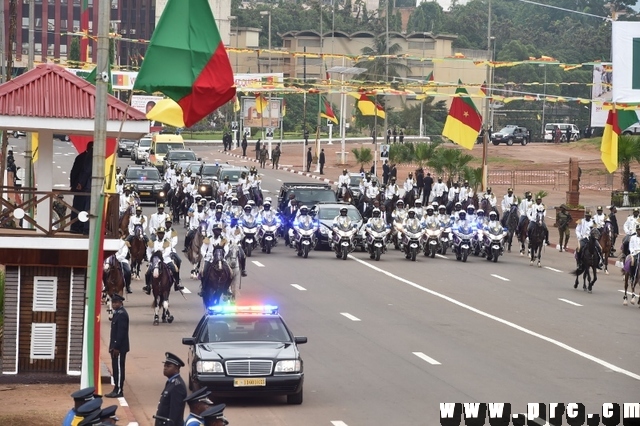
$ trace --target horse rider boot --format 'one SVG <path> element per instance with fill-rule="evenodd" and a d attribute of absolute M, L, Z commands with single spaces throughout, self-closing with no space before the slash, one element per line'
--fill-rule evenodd
<path fill-rule="evenodd" d="M 244 235 L 241 228 L 235 220 L 234 220 L 229 228 L 228 227 L 227 239 L 237 244 L 239 249 L 238 258 L 241 270 L 241 276 L 245 277 L 247 276 L 246 267 L 246 256 L 242 247 L 242 242 Z"/>
<path fill-rule="evenodd" d="M 629 246 L 630 254 L 626 258 L 625 267 L 628 261 L 631 269 L 635 264 L 637 256 L 640 252 L 640 225 L 636 225 L 636 234 L 630 237 Z"/>
<path fill-rule="evenodd" d="M 584 247 L 588 242 L 589 237 L 592 229 L 596 227 L 595 223 L 592 219 L 591 212 L 586 210 L 584 219 L 580 220 L 576 227 L 576 235 L 579 241 L 579 245 L 576 256 L 577 264 L 578 268 L 581 268 L 582 264 L 582 256 L 581 254 Z M 602 249 L 601 248 L 598 241 L 596 241 L 596 250 L 600 261 L 597 269 L 602 269 L 603 265 Z"/>
<path fill-rule="evenodd" d="M 337 185 L 338 189 L 338 198 L 341 200 L 344 196 L 346 194 L 346 190 L 350 185 L 350 177 L 348 173 L 347 169 L 343 169 L 342 175 L 339 176 Z"/>
<path fill-rule="evenodd" d="M 548 240 L 549 234 L 548 229 L 544 220 L 546 209 L 543 204 L 535 204 L 529 209 L 528 213 L 529 223 L 527 231 L 527 236 L 533 228 L 538 216 L 542 217 L 541 218 L 540 226 L 542 226 L 544 230 L 545 240 L 545 245 L 550 245 Z"/>
<path fill-rule="evenodd" d="M 640 225 L 640 208 L 633 208 L 633 214 L 628 217 L 623 225 L 623 229 L 625 233 L 625 236 L 622 243 L 622 256 L 626 256 L 629 252 L 629 242 L 631 237 L 635 234 L 635 230 L 638 225 Z"/>
<path fill-rule="evenodd" d="M 532 207 L 534 203 L 532 199 L 532 195 L 531 192 L 527 192 L 525 195 L 526 198 L 521 201 L 518 207 L 519 212 L 520 216 L 517 229 L 519 230 L 521 229 L 526 218 L 530 208 Z"/>
<path fill-rule="evenodd" d="M 560 251 L 566 251 L 570 235 L 569 225 L 572 219 L 571 215 L 567 211 L 566 205 L 562 204 L 560 207 L 561 211 L 557 213 L 556 222 L 558 229 L 559 233 L 559 237 Z"/>
<path fill-rule="evenodd" d="M 194 235 L 200 225 L 200 222 L 206 220 L 206 214 L 204 210 L 206 199 L 204 203 L 200 202 L 197 206 L 197 210 L 192 212 L 188 212 L 189 218 L 189 230 L 186 236 L 185 235 L 185 240 L 183 252 L 186 253 L 190 245 Z"/>

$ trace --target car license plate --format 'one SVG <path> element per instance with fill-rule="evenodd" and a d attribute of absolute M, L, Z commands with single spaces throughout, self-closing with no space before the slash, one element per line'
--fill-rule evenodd
<path fill-rule="evenodd" d="M 235 378 L 234 381 L 234 387 L 241 387 L 262 386 L 266 386 L 266 378 Z"/>
<path fill-rule="evenodd" d="M 148 196 L 152 194 L 149 192 L 140 192 L 140 195 L 143 196 Z"/>

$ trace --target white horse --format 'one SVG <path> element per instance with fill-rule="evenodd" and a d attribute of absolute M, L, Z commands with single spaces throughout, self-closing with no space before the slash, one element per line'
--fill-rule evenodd
<path fill-rule="evenodd" d="M 230 269 L 232 278 L 229 290 L 230 290 L 231 294 L 231 302 L 235 301 L 237 297 L 238 291 L 241 287 L 241 274 L 239 260 L 239 245 L 235 242 L 229 242 L 229 250 L 225 258 Z"/>

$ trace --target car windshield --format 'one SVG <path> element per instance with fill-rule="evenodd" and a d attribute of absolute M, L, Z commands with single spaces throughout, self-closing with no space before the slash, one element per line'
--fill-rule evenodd
<path fill-rule="evenodd" d="M 146 169 L 130 169 L 127 171 L 126 178 L 128 180 L 137 180 L 141 181 L 152 180 L 159 180 L 159 173 L 157 169 L 153 168 Z"/>
<path fill-rule="evenodd" d="M 242 171 L 238 170 L 225 170 L 220 173 L 220 180 L 225 180 L 223 179 L 228 176 L 229 182 L 238 182 L 240 178 Z"/>
<path fill-rule="evenodd" d="M 220 167 L 215 165 L 211 166 L 204 166 L 201 173 L 204 176 L 215 176 L 217 173 Z"/>
<path fill-rule="evenodd" d="M 183 143 L 177 142 L 173 142 L 175 143 L 168 142 L 170 143 L 157 143 L 155 152 L 158 154 L 165 154 L 171 149 L 179 149 L 184 147 Z M 175 158 L 178 159 L 183 159 L 181 160 L 189 159 L 196 159 L 194 153 L 193 158 L 189 157 L 190 158 Z"/>
<path fill-rule="evenodd" d="M 197 160 L 196 154 L 194 152 L 188 151 L 184 151 L 186 152 L 171 152 L 167 155 L 169 160 L 173 161 L 192 160 Z"/>
<path fill-rule="evenodd" d="M 514 132 L 515 128 L 516 127 L 505 127 L 499 131 L 499 133 L 506 134 L 510 134 Z"/>
<path fill-rule="evenodd" d="M 142 147 L 147 148 L 145 147 L 150 147 L 151 145 L 152 140 L 150 139 L 141 139 L 139 142 L 139 146 Z"/>
<path fill-rule="evenodd" d="M 306 189 L 305 190 L 293 191 L 297 200 L 299 205 L 305 204 L 309 206 L 323 201 L 334 202 L 336 201 L 336 197 L 335 193 L 331 190 L 320 189 L 316 190 Z"/>
<path fill-rule="evenodd" d="M 125 144 L 135 144 L 136 142 L 135 140 L 123 139 L 119 141 L 122 143 Z"/>
<path fill-rule="evenodd" d="M 340 207 L 320 207 L 318 216 L 319 220 L 332 220 L 340 214 Z M 347 216 L 353 221 L 362 221 L 361 216 L 357 209 L 353 208 L 348 208 L 347 212 Z"/>
<path fill-rule="evenodd" d="M 223 342 L 268 341 L 277 342 L 292 342 L 291 338 L 282 320 L 278 317 L 265 317 L 256 315 L 254 316 L 210 316 L 207 320 L 206 326 L 202 330 L 199 340 L 200 343 Z"/>

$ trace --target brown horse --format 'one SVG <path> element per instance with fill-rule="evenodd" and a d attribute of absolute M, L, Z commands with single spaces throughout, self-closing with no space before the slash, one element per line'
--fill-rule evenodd
<path fill-rule="evenodd" d="M 625 264 L 622 270 L 624 277 L 624 288 L 623 305 L 627 307 L 627 299 L 628 301 L 627 291 L 629 284 L 629 278 L 632 277 L 631 284 L 631 298 L 630 302 L 632 305 L 635 304 L 636 295 L 635 292 L 635 288 L 638 283 L 640 279 L 639 269 L 640 255 L 635 255 L 633 260 L 635 265 L 631 266 L 631 260 L 625 260 Z"/>
<path fill-rule="evenodd" d="M 604 227 L 601 230 L 599 241 L 602 251 L 603 256 L 604 270 L 605 274 L 609 274 L 608 269 L 608 260 L 611 253 L 612 242 L 613 238 L 613 233 L 610 221 L 606 220 Z"/>
<path fill-rule="evenodd" d="M 206 235 L 207 225 L 207 221 L 201 221 L 199 227 L 193 231 L 193 236 L 191 240 L 190 245 L 187 249 L 186 255 L 188 260 L 192 264 L 192 268 L 190 272 L 190 276 L 192 279 L 196 279 L 200 268 L 200 264 L 202 260 L 201 248 Z"/>
<path fill-rule="evenodd" d="M 107 311 L 110 321 L 113 316 L 112 299 L 114 294 L 118 294 L 123 297 L 123 291 L 125 284 L 124 272 L 120 263 L 114 255 L 110 255 L 105 261 L 103 267 L 103 281 L 105 297 L 105 301 L 107 306 Z"/>
<path fill-rule="evenodd" d="M 123 235 L 127 235 L 129 232 L 128 228 L 131 215 L 131 210 L 129 207 L 125 212 L 120 219 L 119 224 L 119 228 L 123 233 Z"/>
<path fill-rule="evenodd" d="M 156 326 L 159 324 L 159 310 L 161 306 L 163 310 L 162 317 L 162 323 L 172 323 L 174 319 L 169 310 L 169 296 L 171 291 L 172 281 L 172 273 L 163 261 L 162 253 L 158 251 L 152 254 L 150 261 L 150 267 L 152 270 L 151 284 L 153 297 L 154 318 L 153 325 Z"/>
<path fill-rule="evenodd" d="M 130 252 L 131 258 L 131 262 L 132 276 L 139 280 L 140 278 L 140 270 L 142 262 L 144 259 L 145 251 L 146 249 L 144 239 L 144 235 L 142 231 L 142 226 L 138 224 L 134 228 L 134 236 L 131 242 Z"/>

